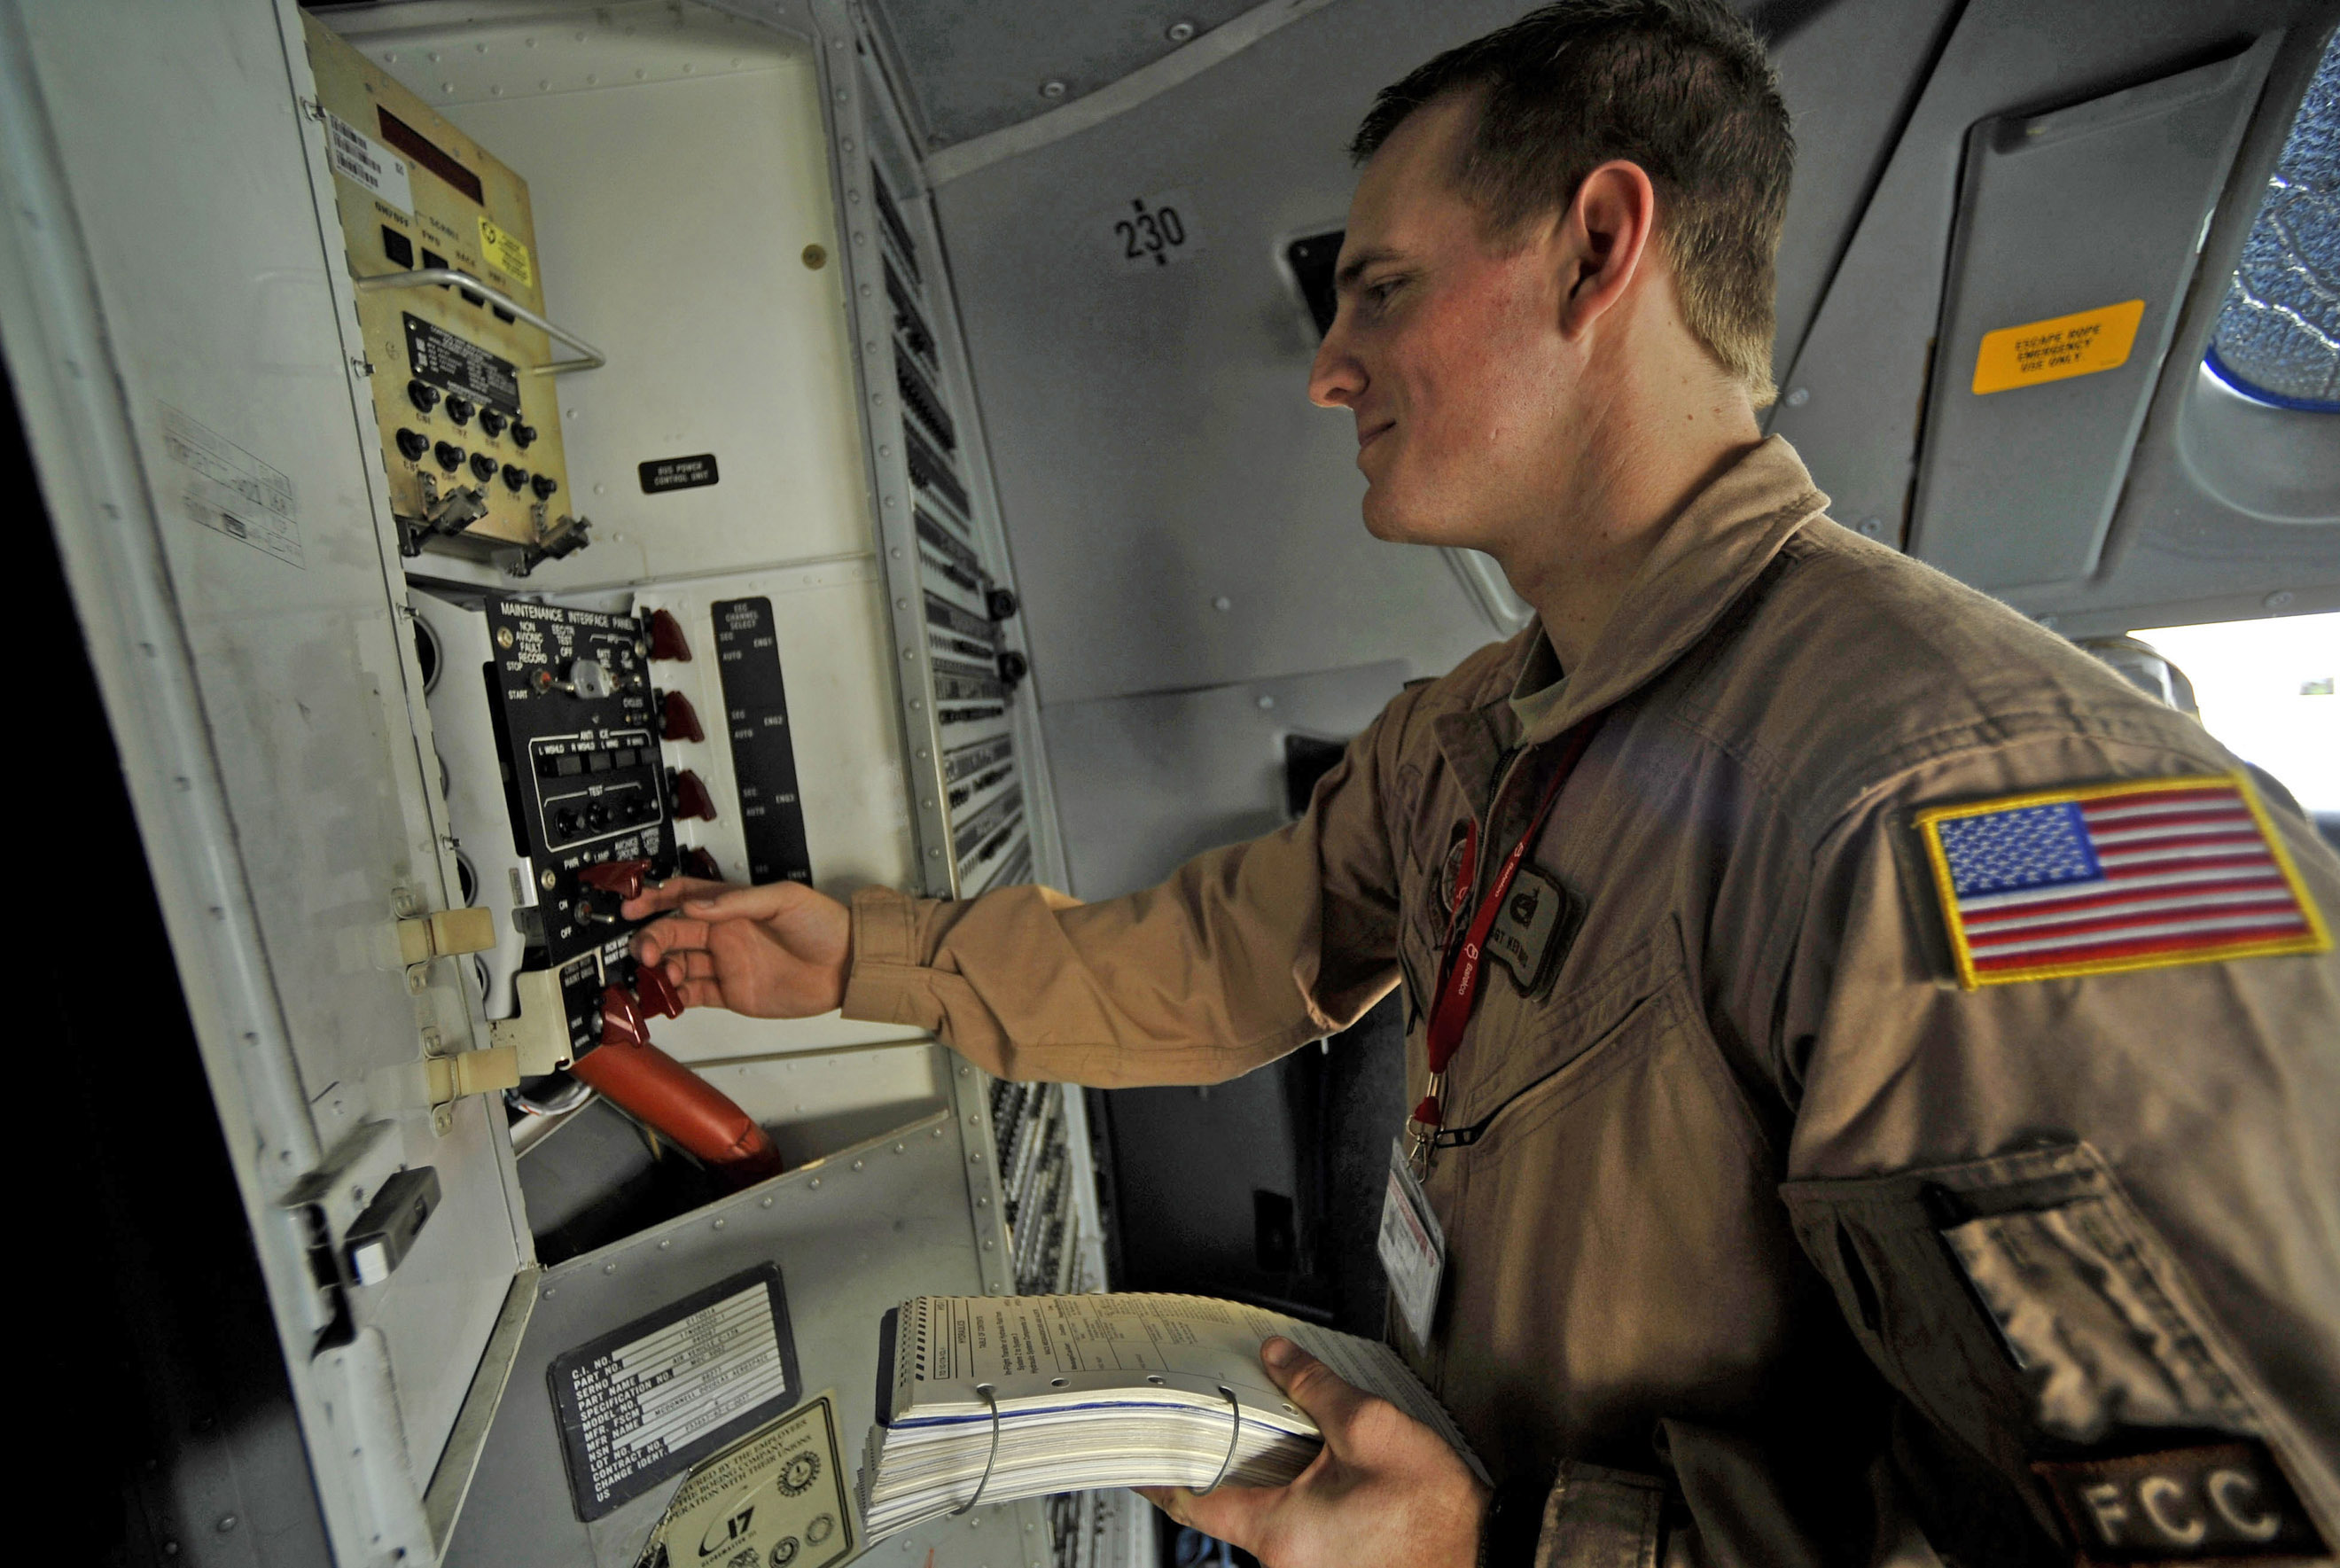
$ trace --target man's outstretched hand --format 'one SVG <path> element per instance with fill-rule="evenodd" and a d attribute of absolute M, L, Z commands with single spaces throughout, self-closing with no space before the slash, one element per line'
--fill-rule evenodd
<path fill-rule="evenodd" d="M 850 917 L 846 906 L 801 884 L 788 882 L 743 887 L 677 877 L 623 903 L 621 913 L 631 920 L 666 914 L 634 936 L 630 950 L 642 964 L 661 964 L 688 1007 L 718 1007 L 758 1017 L 801 1017 L 836 1010 L 843 1002 L 850 950 Z"/>
<path fill-rule="evenodd" d="M 1383 1400 L 1362 1393 L 1289 1341 L 1276 1338 L 1263 1346 L 1263 1363 L 1278 1385 L 1318 1424 L 1325 1446 L 1301 1474 L 1283 1488 L 1222 1487 L 1200 1495 L 1182 1488 L 1142 1488 L 1142 1494 L 1175 1520 L 1253 1553 L 1267 1568 L 1472 1568 L 1489 1493 L 1442 1436 Z"/>

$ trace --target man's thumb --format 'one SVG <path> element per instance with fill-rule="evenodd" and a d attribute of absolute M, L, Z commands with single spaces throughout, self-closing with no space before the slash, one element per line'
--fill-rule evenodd
<path fill-rule="evenodd" d="M 1337 1449 L 1365 1395 L 1334 1374 L 1329 1367 L 1289 1339 L 1273 1336 L 1262 1345 L 1262 1359 L 1270 1375 L 1292 1400 L 1315 1422 L 1329 1444 Z"/>

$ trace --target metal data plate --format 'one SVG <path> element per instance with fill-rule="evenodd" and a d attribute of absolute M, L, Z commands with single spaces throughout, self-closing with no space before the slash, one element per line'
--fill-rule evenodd
<path fill-rule="evenodd" d="M 444 1558 L 451 1568 L 631 1568 L 682 1479 L 671 1477 L 588 1523 L 576 1517 L 546 1374 L 557 1358 L 762 1264 L 777 1263 L 783 1276 L 802 1390 L 834 1389 L 846 1465 L 855 1464 L 874 1412 L 878 1325 L 885 1310 L 919 1294 L 982 1293 L 987 1286 L 979 1261 L 997 1255 L 996 1206 L 982 1120 L 939 1111 L 883 1136 L 559 1266 L 538 1280 L 536 1305 L 470 1495 Z M 878 1543 L 878 1560 L 937 1568 L 1043 1568 L 1048 1540 L 1038 1503 L 987 1508 Z"/>
<path fill-rule="evenodd" d="M 1986 119 L 1972 129 L 1919 469 L 1912 548 L 1920 559 L 1990 590 L 2081 579 L 2095 569 L 2213 204 L 2216 202 L 2274 52 L 2269 39 L 2229 58 L 2049 114 Z M 2084 357 L 2107 324 L 2133 336 L 2124 353 Z"/>

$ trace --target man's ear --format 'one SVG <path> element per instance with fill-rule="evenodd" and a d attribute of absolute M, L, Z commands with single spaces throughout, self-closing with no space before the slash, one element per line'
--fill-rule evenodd
<path fill-rule="evenodd" d="M 1596 167 L 1582 180 L 1561 225 L 1563 264 L 1561 327 L 1564 336 L 1583 332 L 1621 298 L 1638 275 L 1653 236 L 1657 200 L 1651 182 L 1643 168 L 1629 161 L 1614 160 Z"/>

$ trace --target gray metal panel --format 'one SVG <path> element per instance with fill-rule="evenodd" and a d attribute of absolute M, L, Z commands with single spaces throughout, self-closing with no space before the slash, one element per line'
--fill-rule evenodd
<path fill-rule="evenodd" d="M 2177 0 L 2073 0 L 2048 14 L 2028 0 L 1968 0 L 1795 361 L 1770 428 L 1795 442 L 1839 518 L 1851 524 L 1875 517 L 1883 538 L 1900 539 L 1946 269 L 1966 131 L 1978 121 L 2131 85 L 2323 8 L 2302 0 L 2244 0 L 2211 8 Z"/>
<path fill-rule="evenodd" d="M 427 1028 L 446 1049 L 478 1044 L 461 965 L 402 973 L 392 928 L 400 910 L 446 908 L 453 880 L 414 740 L 421 687 L 391 589 L 396 577 L 376 461 L 358 437 L 362 393 L 342 333 L 349 297 L 321 230 L 317 194 L 331 197 L 317 127 L 297 111 L 299 21 L 291 5 L 219 1 L 155 9 L 29 4 L 0 18 L 9 27 L 6 338 L 47 498 L 119 744 L 278 1323 L 337 1552 L 353 1562 L 392 1545 L 420 1560 L 431 1553 L 421 1488 L 436 1468 L 453 1481 L 468 1466 L 440 1463 L 527 1244 L 501 1118 L 467 1101 L 436 1122 L 420 1090 Z M 378 1153 L 317 1204 L 340 1220 L 396 1164 L 435 1166 L 443 1199 L 388 1284 L 344 1291 L 354 1331 L 342 1348 L 314 1355 L 334 1298 L 314 1280 L 292 1195 L 355 1139 Z"/>
<path fill-rule="evenodd" d="M 1151 886 L 1195 852 L 1270 832 L 1284 822 L 1284 738 L 1292 732 L 1344 741 L 1366 727 L 1400 690 L 1410 672 L 1403 661 L 1388 660 L 1345 670 L 1207 690 L 1059 705 L 1044 710 L 1052 756 L 1058 772 L 1072 890 L 1084 898 L 1101 898 Z"/>
<path fill-rule="evenodd" d="M 1998 590 L 2079 579 L 2094 570 L 2213 206 L 2217 200 L 2274 51 L 2269 40 L 2229 58 L 2048 114 L 1983 120 L 1968 133 L 1965 176 L 1921 457 L 1910 549 L 1922 559 L 1979 588 Z M 1975 391 L 1979 345 L 1991 332 L 2137 300 L 2144 302 L 2132 348 L 2118 367 L 2032 385 Z"/>
<path fill-rule="evenodd" d="M 989 1126 L 980 1115 L 935 1114 L 851 1152 L 797 1170 L 547 1272 L 537 1282 L 537 1304 L 446 1563 L 508 1568 L 629 1568 L 680 1479 L 658 1486 L 590 1525 L 574 1518 L 546 1376 L 558 1355 L 752 1265 L 776 1260 L 782 1272 L 804 1393 L 835 1389 L 848 1466 L 856 1463 L 873 1414 L 878 1327 L 884 1311 L 917 1294 L 983 1294 L 982 1243 L 996 1239 L 995 1187 L 982 1150 Z M 880 1544 L 878 1561 L 924 1564 L 931 1546 L 936 1568 L 1044 1563 L 1047 1544 L 1036 1504 L 1012 1504 L 937 1523 Z M 972 1202 L 986 1197 L 987 1226 L 977 1229 Z"/>
<path fill-rule="evenodd" d="M 1169 55 L 1184 43 L 1251 9 L 1257 0 L 1181 0 L 1170 6 L 1155 0 L 1020 0 L 1009 6 L 988 0 L 872 0 L 871 9 L 882 16 L 932 146 L 947 145 L 1035 117 Z M 1174 39 L 1168 31 L 1174 23 L 1185 23 L 1185 35 Z M 1042 90 L 1051 80 L 1059 85 L 1053 94 Z"/>

